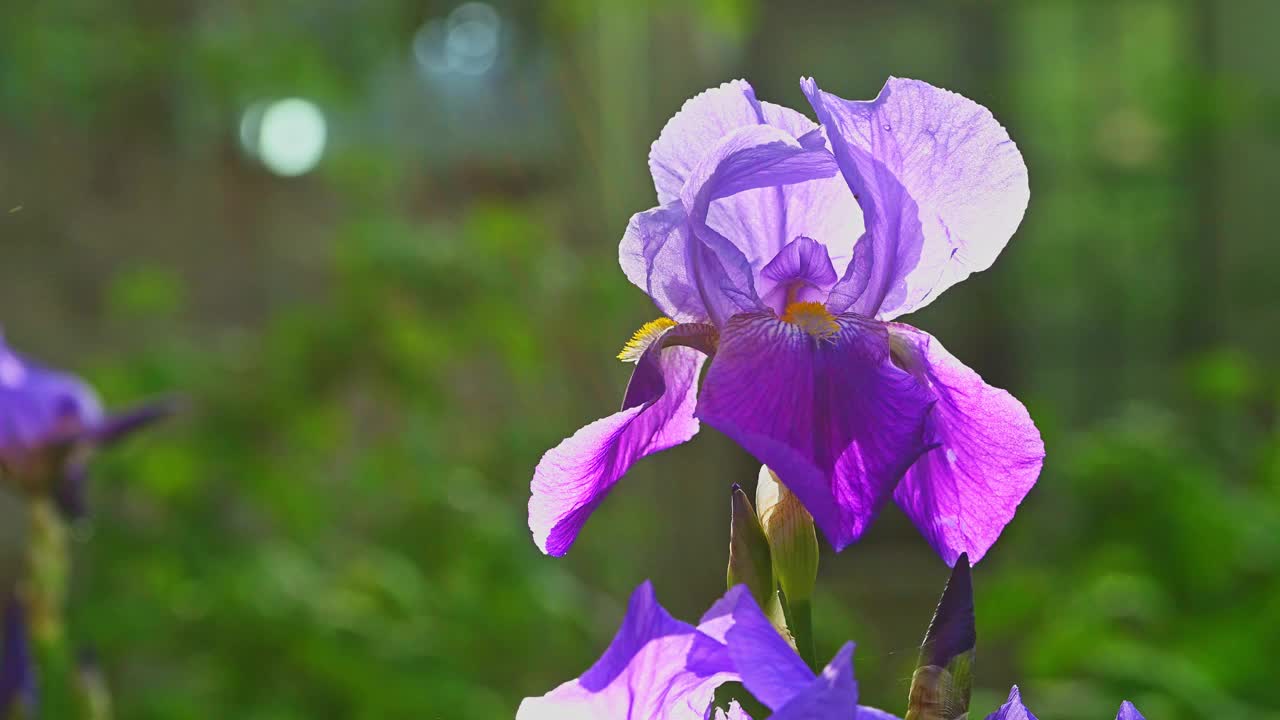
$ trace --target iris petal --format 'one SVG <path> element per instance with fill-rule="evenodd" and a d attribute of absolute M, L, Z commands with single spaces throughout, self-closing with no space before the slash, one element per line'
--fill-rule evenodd
<path fill-rule="evenodd" d="M 717 686 L 734 678 L 723 647 L 690 625 L 674 619 L 658 604 L 650 583 L 646 582 L 633 593 L 624 622 L 605 654 L 581 678 L 566 683 L 542 697 L 526 699 L 517 711 L 517 720 L 597 720 L 603 718 L 623 720 L 698 720 L 705 718 Z M 695 656 L 700 662 L 690 663 Z"/>
<path fill-rule="evenodd" d="M 1037 720 L 1035 716 L 1023 705 L 1018 687 L 1013 686 L 1006 702 L 992 714 L 988 716 L 985 720 Z"/>
<path fill-rule="evenodd" d="M 894 323 L 888 329 L 903 360 L 932 391 L 938 400 L 927 422 L 926 436 L 933 447 L 911 466 L 895 493 L 895 499 L 949 566 L 965 551 L 975 564 L 993 544 L 1039 476 L 1044 456 L 1043 442 L 1025 407 L 1008 392 L 985 384 L 980 376 L 955 358 L 933 336 L 909 326 Z"/>
<path fill-rule="evenodd" d="M 620 246 L 619 259 L 627 278 L 651 295 L 663 312 L 679 321 L 725 320 L 735 312 L 753 309 L 756 304 L 752 283 L 766 263 L 796 236 L 807 235 L 826 245 L 838 271 L 842 270 L 861 231 L 861 212 L 838 173 L 820 128 L 799 112 L 757 100 L 749 84 L 737 80 L 694 97 L 668 123 L 650 153 L 650 163 L 661 206 L 633 217 Z"/>
<path fill-rule="evenodd" d="M 887 320 L 923 307 L 947 288 L 975 272 L 989 268 L 1020 223 L 1029 198 L 1026 167 L 1016 146 L 987 109 L 957 94 L 917 81 L 891 77 L 875 100 L 868 102 L 849 101 L 820 90 L 812 79 L 802 80 L 802 88 L 826 131 L 845 179 L 862 207 L 867 233 L 855 249 L 855 260 L 832 294 L 842 307 Z"/>
<path fill-rule="evenodd" d="M 1119 709 L 1116 720 L 1145 720 L 1144 716 L 1140 713 L 1132 703 L 1128 701 L 1124 701 Z"/>
<path fill-rule="evenodd" d="M 799 497 L 837 551 L 860 537 L 908 467 L 924 452 L 923 424 L 933 398 L 914 378 L 890 362 L 887 332 L 882 324 L 847 314 L 836 318 L 840 330 L 821 340 L 798 326 L 783 322 L 768 312 L 738 315 L 722 330 L 718 353 L 706 376 L 696 416 L 728 435 L 768 467 Z"/>
<path fill-rule="evenodd" d="M 773 720 L 809 720 L 813 718 L 832 719 L 850 717 L 852 709 L 857 707 L 857 685 L 854 678 L 852 658 L 855 644 L 848 642 L 840 650 L 828 665 L 805 687 L 794 693 L 791 699 L 776 709 L 772 716 Z"/>
<path fill-rule="evenodd" d="M 661 340 L 652 343 L 637 363 L 624 400 L 624 410 L 589 424 L 545 454 L 534 471 L 529 504 L 529 524 L 536 544 L 545 553 L 558 556 L 567 552 L 586 520 L 628 468 L 638 459 L 687 441 L 698 431 L 699 423 L 693 416 L 698 374 L 705 356 L 690 347 L 666 347 Z"/>

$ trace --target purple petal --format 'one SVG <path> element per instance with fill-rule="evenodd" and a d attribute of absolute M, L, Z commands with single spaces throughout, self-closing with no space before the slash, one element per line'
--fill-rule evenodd
<path fill-rule="evenodd" d="M 686 101 L 681 109 L 669 120 L 652 146 L 649 157 L 649 164 L 660 203 L 664 205 L 679 197 L 681 189 L 703 155 L 726 135 L 739 128 L 761 123 L 760 105 L 751 86 L 743 80 L 735 80 L 704 92 Z"/>
<path fill-rule="evenodd" d="M 698 629 L 711 637 L 724 642 L 741 681 L 750 693 L 771 709 L 777 709 L 814 681 L 814 674 L 768 619 L 745 586 L 739 585 L 732 589 L 703 616 Z"/>
<path fill-rule="evenodd" d="M 1014 515 L 1019 504 L 1037 480 L 1044 459 L 1044 442 L 1024 406 L 1008 392 L 985 384 L 979 375 L 958 361 L 932 336 L 909 326 L 892 323 L 889 330 L 899 357 L 931 390 L 938 400 L 927 422 L 926 438 L 935 446 L 914 463 L 895 492 L 895 499 L 946 562 L 953 565 L 960 554 L 966 551 L 974 563 L 981 559 Z"/>
<path fill-rule="evenodd" d="M 29 710 L 34 710 L 36 694 L 33 660 L 30 651 L 25 618 L 22 606 L 15 596 L 10 595 L 4 609 L 2 626 L 0 626 L 0 689 L 0 717 L 8 717 L 15 703 L 21 702 Z"/>
<path fill-rule="evenodd" d="M 698 351 L 685 347 L 664 348 L 661 339 L 652 344 L 639 360 L 626 396 L 625 409 L 588 425 L 545 454 L 535 470 L 529 504 L 529 524 L 536 544 L 547 554 L 558 556 L 567 552 L 590 513 L 600 504 L 615 483 L 636 460 L 687 441 L 698 431 L 699 423 L 693 416 L 698 374 L 704 358 Z"/>
<path fill-rule="evenodd" d="M 783 312 L 789 302 L 820 302 L 826 298 L 827 292 L 838 279 L 826 247 L 808 237 L 800 236 L 785 246 L 761 271 L 760 295 L 766 304 L 779 314 Z"/>
<path fill-rule="evenodd" d="M 714 300 L 723 304 L 722 298 L 732 289 L 729 281 L 720 282 L 727 276 L 717 257 L 694 238 L 684 208 L 678 201 L 633 215 L 619 246 L 619 263 L 627 278 L 651 297 L 663 314 L 678 322 L 699 322 L 709 320 L 713 315 L 709 306 Z M 709 298 L 705 288 L 711 289 Z"/>
<path fill-rule="evenodd" d="M 1145 720 L 1144 716 L 1140 713 L 1132 703 L 1126 700 L 1122 702 L 1116 720 Z"/>
<path fill-rule="evenodd" d="M 1016 146 L 987 109 L 961 96 L 919 81 L 890 78 L 874 102 L 851 102 L 820 90 L 812 79 L 802 80 L 801 86 L 827 133 L 842 173 L 861 205 L 868 234 L 859 244 L 860 262 L 853 263 L 832 294 L 840 309 L 850 308 L 861 314 L 890 319 L 925 306 L 942 291 L 973 273 L 990 267 L 1019 224 L 1029 199 L 1026 167 Z"/>
<path fill-rule="evenodd" d="M 686 101 L 681 109 L 667 122 L 650 151 L 649 162 L 660 204 L 666 204 L 680 197 L 682 189 L 703 157 L 726 136 L 741 128 L 756 125 L 769 125 L 784 131 L 792 138 L 805 140 L 803 145 L 812 149 L 825 147 L 817 125 L 800 113 L 793 110 L 758 100 L 750 84 L 742 80 L 736 80 L 708 90 Z"/>
<path fill-rule="evenodd" d="M 101 403 L 91 387 L 73 375 L 48 369 L 14 352 L 0 338 L 0 460 L 21 464 L 30 460 L 30 454 L 48 444 L 69 441 L 101 422 L 103 414 Z"/>
<path fill-rule="evenodd" d="M 1018 687 L 1014 685 L 1011 690 L 1007 702 L 985 719 L 987 720 L 1038 720 L 1023 704 Z"/>
<path fill-rule="evenodd" d="M 688 101 L 680 112 L 670 120 L 652 149 L 650 160 L 661 207 L 634 216 L 620 248 L 620 261 L 629 279 L 650 294 L 666 314 L 680 321 L 724 320 L 735 311 L 753 308 L 754 294 L 748 281 L 793 238 L 806 234 L 827 246 L 836 268 L 842 271 L 862 230 L 861 211 L 836 169 L 819 126 L 793 110 L 758 101 L 748 83 L 737 81 L 706 92 Z M 710 246 L 708 251 L 688 249 L 691 231 L 684 223 L 693 222 L 697 237 Z"/>
<path fill-rule="evenodd" d="M 890 363 L 887 332 L 881 324 L 848 314 L 835 318 L 840 330 L 829 338 L 817 339 L 796 325 L 784 322 L 767 312 L 737 316 L 723 329 L 718 354 L 707 373 L 696 416 L 728 435 L 768 467 L 798 496 L 837 551 L 860 537 L 903 474 L 925 448 L 922 429 L 933 398 L 914 378 Z"/>
<path fill-rule="evenodd" d="M 695 167 L 681 192 L 681 200 L 689 219 L 692 235 L 714 254 L 717 263 L 708 266 L 718 268 L 714 286 L 703 285 L 711 321 L 722 325 L 731 315 L 759 309 L 759 301 L 755 287 L 757 265 L 753 265 L 747 254 L 760 250 L 746 237 L 729 239 L 707 223 L 712 201 L 734 196 L 749 190 L 782 186 L 835 175 L 838 171 L 831 154 L 824 149 L 807 149 L 785 132 L 767 125 L 755 125 L 737 129 L 724 137 Z M 754 227 L 761 220 L 749 211 L 757 205 L 751 204 L 744 207 L 737 205 L 731 215 Z M 783 239 L 779 238 L 769 246 L 781 248 Z M 720 291 L 720 299 L 713 292 L 716 288 Z"/>
<path fill-rule="evenodd" d="M 564 684 L 542 697 L 525 699 L 517 713 L 517 720 L 595 720 L 602 718 L 625 720 L 701 720 L 706 717 L 717 685 L 735 679 L 723 657 L 723 647 L 687 624 L 674 619 L 658 604 L 651 585 L 646 581 L 633 594 L 622 626 L 605 654 L 581 678 Z M 707 648 L 719 648 L 720 663 L 708 662 Z M 691 662 L 691 658 L 700 658 L 700 663 Z"/>
<path fill-rule="evenodd" d="M 113 413 L 91 430 L 88 439 L 98 445 L 108 445 L 120 440 L 175 413 L 179 407 L 176 400 L 170 398 L 157 400 L 145 403 L 120 413 Z"/>
<path fill-rule="evenodd" d="M 787 702 L 775 710 L 771 720 L 847 720 L 857 707 L 857 685 L 854 679 L 852 657 L 855 644 L 851 642 L 845 644 L 823 671 L 806 687 L 800 690 Z"/>

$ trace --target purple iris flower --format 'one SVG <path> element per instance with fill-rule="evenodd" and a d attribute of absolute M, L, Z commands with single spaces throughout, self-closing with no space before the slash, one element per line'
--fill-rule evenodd
<path fill-rule="evenodd" d="M 555 556 L 567 552 L 587 518 L 629 466 L 640 458 L 691 439 L 703 421 L 724 432 L 771 469 L 802 502 L 838 551 L 859 538 L 891 494 L 949 565 L 964 551 L 975 561 L 984 556 L 1038 477 L 1044 456 L 1040 436 L 1023 405 L 958 361 L 930 334 L 893 320 L 925 306 L 951 285 L 992 264 L 1021 221 L 1029 196 L 1025 164 L 1003 127 L 979 104 L 922 82 L 891 78 L 874 102 L 850 102 L 820 90 L 810 78 L 800 83 L 822 126 L 795 111 L 758 100 L 747 82 L 734 81 L 694 97 L 668 122 L 649 154 L 659 205 L 632 218 L 620 244 L 623 272 L 668 316 L 643 327 L 619 357 L 637 363 L 619 412 L 586 426 L 542 457 L 532 481 L 529 524 L 538 547 Z M 706 356 L 713 357 L 698 394 L 697 379 Z"/>
<path fill-rule="evenodd" d="M 86 462 L 92 450 L 116 441 L 172 412 L 171 403 L 163 401 L 145 404 L 118 414 L 106 415 L 97 395 L 90 386 L 75 376 L 47 368 L 13 351 L 0 336 L 0 478 L 8 478 L 30 493 L 51 492 L 62 511 L 72 518 L 84 513 Z"/>
<path fill-rule="evenodd" d="M 775 629 L 752 598 L 746 586 L 735 586 L 713 605 L 696 627 L 672 618 L 656 600 L 651 584 L 645 581 L 633 594 L 623 623 L 607 651 L 586 673 L 541 697 L 525 699 L 517 713 L 517 720 L 736 720 L 750 720 L 750 716 L 735 703 L 727 711 L 711 708 L 716 687 L 726 682 L 739 681 L 762 703 L 772 709 L 774 720 L 851 720 L 887 720 L 895 717 L 878 710 L 857 705 L 857 687 L 852 670 L 853 643 L 847 643 L 820 674 L 815 675 Z"/>
<path fill-rule="evenodd" d="M 1023 705 L 1018 687 L 1015 685 L 1011 690 L 1007 702 L 995 712 L 988 716 L 986 720 L 1037 720 L 1035 716 Z M 1146 720 L 1130 701 L 1123 701 L 1115 720 Z"/>

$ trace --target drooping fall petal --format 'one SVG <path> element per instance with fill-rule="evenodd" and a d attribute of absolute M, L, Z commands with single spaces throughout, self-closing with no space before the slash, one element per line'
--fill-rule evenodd
<path fill-rule="evenodd" d="M 832 544 L 839 550 L 860 537 L 906 470 L 925 449 L 922 429 L 933 398 L 914 378 L 890 362 L 887 332 L 881 324 L 852 316 L 832 317 L 830 330 L 783 321 L 767 312 L 736 316 L 722 331 L 718 353 L 706 376 L 696 415 L 732 438 L 769 468 L 798 496 Z"/>
<path fill-rule="evenodd" d="M 946 562 L 952 565 L 960 554 L 967 552 L 974 563 L 981 559 L 1016 512 L 1017 507 L 1038 479 L 1045 452 L 1040 435 L 1024 406 L 1008 392 L 985 384 L 980 376 L 951 355 L 935 337 L 900 323 L 889 325 L 896 358 L 925 383 L 937 400 L 926 424 L 926 438 L 932 448 L 913 464 L 894 493 L 895 499 Z"/>

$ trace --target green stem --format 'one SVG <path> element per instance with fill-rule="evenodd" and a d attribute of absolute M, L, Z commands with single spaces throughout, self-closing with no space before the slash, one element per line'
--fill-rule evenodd
<path fill-rule="evenodd" d="M 784 610 L 787 620 L 788 629 L 795 641 L 797 650 L 803 660 L 815 671 L 819 670 L 814 642 L 812 623 L 811 603 L 807 598 L 793 603 L 788 601 L 784 598 Z"/>

